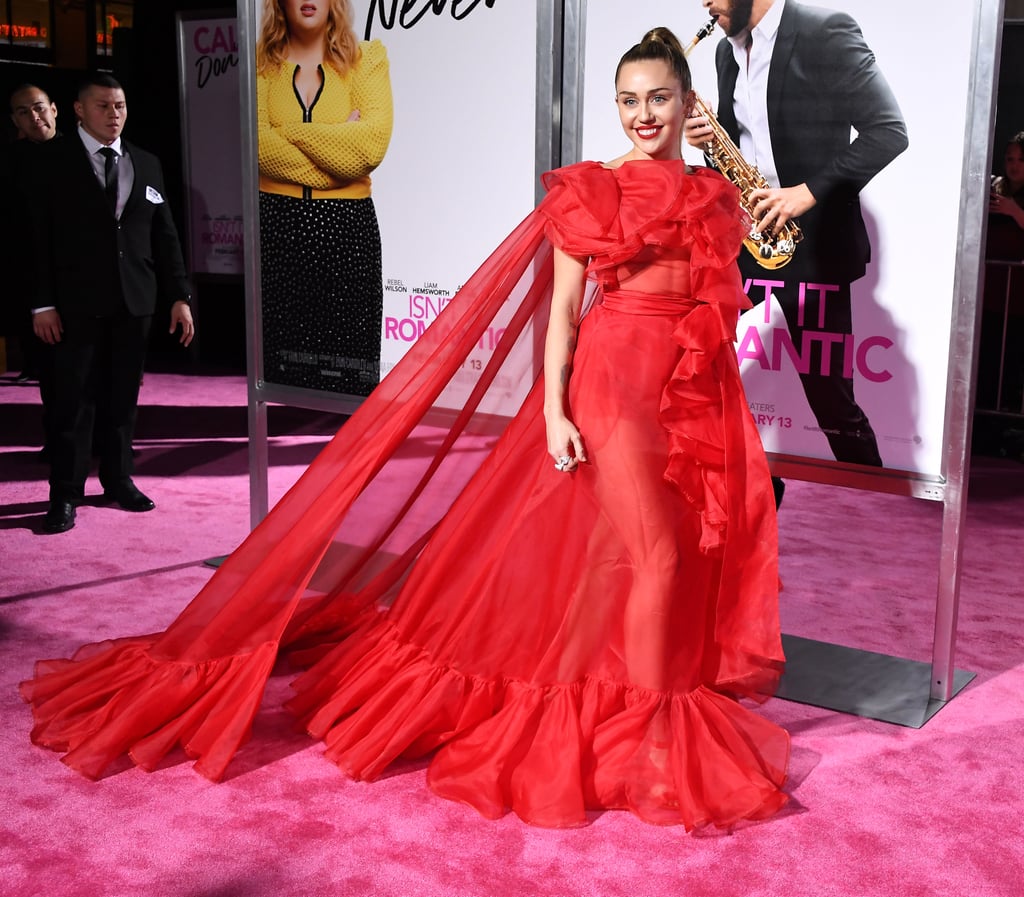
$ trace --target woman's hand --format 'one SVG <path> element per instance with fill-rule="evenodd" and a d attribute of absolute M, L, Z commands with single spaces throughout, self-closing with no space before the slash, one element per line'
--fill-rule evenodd
<path fill-rule="evenodd" d="M 989 211 L 994 214 L 1004 215 L 1012 218 L 1020 227 L 1024 227 L 1024 211 L 1012 197 L 1004 196 L 1000 194 L 992 193 L 990 197 Z"/>
<path fill-rule="evenodd" d="M 583 463 L 587 461 L 582 437 L 575 425 L 563 413 L 545 414 L 548 453 L 554 461 L 558 470 L 570 471 L 575 470 L 579 463 Z"/>

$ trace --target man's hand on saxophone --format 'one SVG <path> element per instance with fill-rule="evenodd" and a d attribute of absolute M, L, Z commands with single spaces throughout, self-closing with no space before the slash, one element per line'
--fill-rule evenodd
<path fill-rule="evenodd" d="M 702 98 L 693 94 L 693 114 L 684 121 L 684 135 L 690 145 L 700 149 L 712 165 L 740 190 L 739 204 L 751 218 L 752 227 L 744 241 L 744 246 L 762 267 L 772 270 L 785 266 L 792 260 L 796 246 L 802 238 L 802 232 L 794 215 L 814 205 L 814 198 L 805 185 L 789 190 L 775 190 L 757 168 L 746 161 L 731 137 Z"/>
<path fill-rule="evenodd" d="M 759 230 L 768 233 L 774 233 L 787 224 L 791 220 L 804 214 L 816 204 L 816 200 L 806 184 L 803 183 L 793 187 L 783 188 L 766 188 L 756 189 L 750 193 L 753 216 Z"/>
<path fill-rule="evenodd" d="M 705 145 L 714 139 L 715 133 L 707 118 L 694 110 L 684 123 L 684 138 L 691 147 L 704 151 Z"/>
<path fill-rule="evenodd" d="M 816 200 L 805 183 L 786 188 L 760 188 L 752 190 L 748 195 L 749 209 L 759 231 L 771 234 L 782 228 L 791 220 L 805 213 L 816 204 Z M 706 153 L 707 144 L 716 138 L 715 130 L 704 115 L 696 112 L 684 122 L 684 138 L 689 145 Z"/>

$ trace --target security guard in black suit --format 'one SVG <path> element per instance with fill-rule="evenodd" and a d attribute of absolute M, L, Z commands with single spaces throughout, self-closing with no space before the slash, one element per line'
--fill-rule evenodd
<path fill-rule="evenodd" d="M 150 511 L 155 504 L 133 484 L 132 439 L 150 323 L 160 297 L 171 300 L 170 332 L 180 329 L 180 342 L 187 347 L 195 333 L 189 302 L 190 290 L 176 230 L 166 200 L 162 169 L 157 157 L 120 138 L 128 112 L 123 89 L 112 77 L 100 74 L 82 85 L 74 108 L 79 121 L 77 134 L 49 144 L 39 156 L 38 182 L 44 188 L 31 209 L 38 278 L 31 302 L 35 336 L 53 346 L 53 400 L 50 454 L 50 503 L 43 528 L 46 533 L 64 532 L 75 526 L 76 506 L 83 498 L 94 442 L 99 454 L 99 477 L 106 500 L 134 512 Z"/>

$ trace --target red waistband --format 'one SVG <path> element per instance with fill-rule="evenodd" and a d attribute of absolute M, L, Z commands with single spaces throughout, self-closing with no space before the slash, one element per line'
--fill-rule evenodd
<path fill-rule="evenodd" d="M 603 306 L 613 311 L 626 314 L 645 315 L 678 316 L 690 311 L 699 303 L 693 298 L 681 296 L 670 296 L 623 290 L 604 293 Z"/>

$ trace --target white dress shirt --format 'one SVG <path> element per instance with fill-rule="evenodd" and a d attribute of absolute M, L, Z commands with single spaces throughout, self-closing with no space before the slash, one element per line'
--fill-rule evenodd
<path fill-rule="evenodd" d="M 772 150 L 768 117 L 767 100 L 768 75 L 785 0 L 777 0 L 769 9 L 756 27 L 729 38 L 739 70 L 734 93 L 734 111 L 738 127 L 740 151 L 747 162 L 756 166 L 771 186 L 781 187 Z"/>

